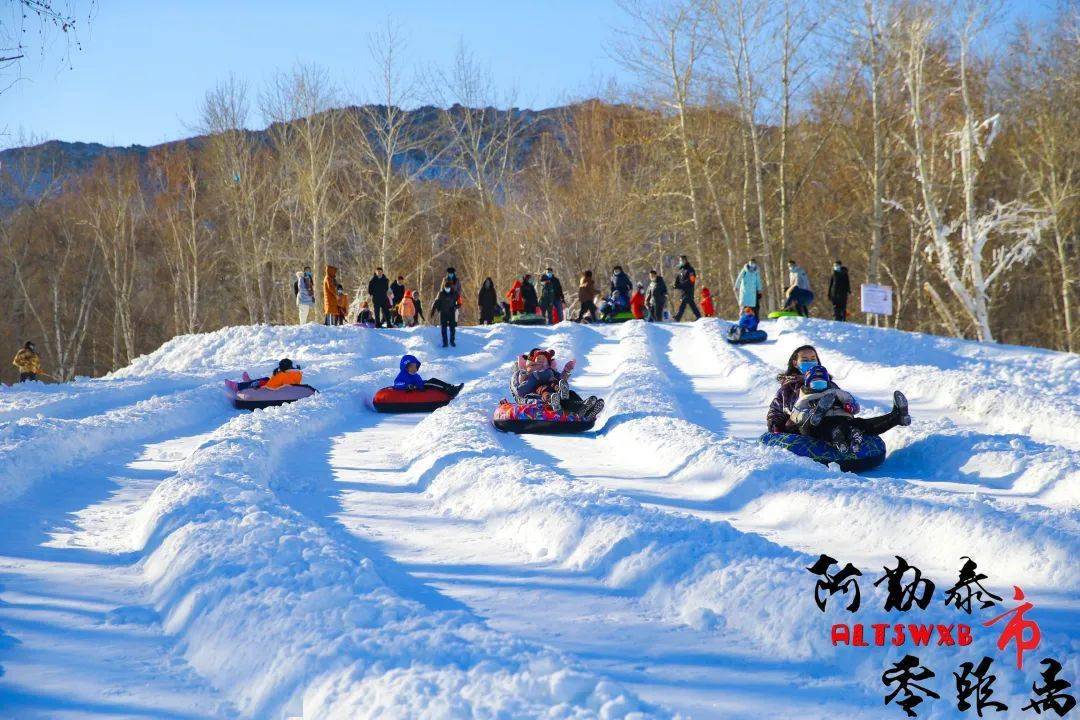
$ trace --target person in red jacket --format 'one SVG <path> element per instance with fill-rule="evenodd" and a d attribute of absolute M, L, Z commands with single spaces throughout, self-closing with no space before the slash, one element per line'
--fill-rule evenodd
<path fill-rule="evenodd" d="M 638 283 L 630 299 L 630 309 L 635 319 L 644 319 L 645 315 L 645 297 L 642 284 Z"/>
<path fill-rule="evenodd" d="M 711 294 L 708 288 L 703 288 L 701 294 L 701 309 L 705 317 L 715 317 L 715 311 Z"/>

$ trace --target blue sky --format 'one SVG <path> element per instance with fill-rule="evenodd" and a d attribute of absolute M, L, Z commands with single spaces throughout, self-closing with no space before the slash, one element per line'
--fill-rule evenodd
<path fill-rule="evenodd" d="M 116 145 L 153 144 L 189 135 L 205 91 L 232 73 L 259 89 L 272 74 L 300 62 L 324 65 L 338 83 L 358 93 L 371 65 L 366 46 L 367 34 L 383 29 L 390 18 L 407 40 L 411 66 L 448 65 L 463 40 L 480 60 L 488 62 L 499 86 L 516 89 L 518 106 L 539 108 L 598 93 L 610 79 L 627 82 L 627 75 L 608 54 L 624 15 L 613 0 L 371 0 L 314 2 L 190 0 L 175 3 L 127 0 L 99 0 L 91 27 L 81 33 L 83 51 L 73 53 L 71 70 L 54 54 L 32 56 L 22 66 L 23 79 L 0 97 L 0 130 L 47 139 L 93 141 Z M 1047 4 L 1041 0 L 1017 0 L 1007 5 L 1007 17 L 1044 15 Z M 261 126 L 257 113 L 251 125 Z"/>

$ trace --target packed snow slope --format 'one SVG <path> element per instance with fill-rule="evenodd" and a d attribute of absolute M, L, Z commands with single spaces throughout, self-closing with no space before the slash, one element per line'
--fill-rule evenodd
<path fill-rule="evenodd" d="M 735 347 L 723 341 L 727 322 L 709 319 L 687 324 L 461 328 L 456 349 L 437 348 L 434 328 L 380 331 L 349 327 L 239 327 L 177 338 L 108 377 L 59 385 L 28 384 L 0 390 L 0 717 L 265 718 L 903 717 L 900 707 L 883 705 L 882 672 L 907 653 L 937 673 L 929 684 L 943 697 L 918 706 L 919 717 L 957 717 L 953 674 L 962 663 L 994 658 L 994 697 L 1019 713 L 1047 656 L 1063 662 L 1062 678 L 1077 683 L 1080 616 L 1080 356 L 1024 348 L 986 345 L 815 320 L 764 322 L 768 343 Z M 859 477 L 757 443 L 779 373 L 794 347 L 816 344 L 825 367 L 873 413 L 888 410 L 895 387 L 908 393 L 915 422 L 886 434 L 886 464 Z M 608 402 L 593 432 L 571 437 L 504 435 L 489 423 L 516 355 L 536 346 L 553 347 L 559 360 L 578 358 L 573 385 Z M 422 357 L 421 374 L 467 384 L 454 403 L 427 416 L 378 415 L 369 407 L 372 393 L 391 382 L 404 352 Z M 234 411 L 221 392 L 221 379 L 268 370 L 283 356 L 296 360 L 320 395 L 291 405 L 252 412 Z M 870 623 L 967 623 L 974 627 L 972 646 L 833 647 L 831 625 Z M 1023 587 L 1043 637 L 1022 668 L 982 622 L 1015 606 L 1013 586 Z M 927 610 L 884 611 L 885 583 L 873 585 L 899 554 L 938 586 Z M 810 567 L 822 552 L 861 569 L 862 609 L 850 614 L 840 593 L 818 610 Z M 970 556 L 1001 603 L 968 615 L 942 601 L 964 562 Z"/>

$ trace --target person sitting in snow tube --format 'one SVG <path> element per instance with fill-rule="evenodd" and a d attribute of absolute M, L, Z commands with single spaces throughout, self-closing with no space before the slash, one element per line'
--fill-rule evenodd
<path fill-rule="evenodd" d="M 242 409 L 255 409 L 280 405 L 311 396 L 318 391 L 303 383 L 303 375 L 300 367 L 287 358 L 283 358 L 270 376 L 251 380 L 245 371 L 240 382 L 225 380 L 228 393 L 235 407 Z"/>
<path fill-rule="evenodd" d="M 382 388 L 375 394 L 372 404 L 378 412 L 395 413 L 429 412 L 446 405 L 455 398 L 463 387 L 463 384 L 453 385 L 436 378 L 423 379 L 418 373 L 421 363 L 415 356 L 406 354 L 400 359 L 399 366 L 400 370 L 392 387 Z"/>
<path fill-rule="evenodd" d="M 503 400 L 495 412 L 493 422 L 499 430 L 518 433 L 561 433 L 580 432 L 591 429 L 604 406 L 604 401 L 594 396 L 584 399 L 568 387 L 568 381 L 576 363 L 571 359 L 560 372 L 554 362 L 554 351 L 535 348 L 527 354 L 519 357 L 512 372 L 510 387 L 515 403 Z"/>
<path fill-rule="evenodd" d="M 767 334 L 763 331 L 758 329 L 758 319 L 752 307 L 746 306 L 743 311 L 738 323 L 729 329 L 727 338 L 728 342 L 739 344 L 762 342 L 767 339 Z"/>
<path fill-rule="evenodd" d="M 767 412 L 768 432 L 760 438 L 764 444 L 784 447 L 795 453 L 828 464 L 836 461 L 843 470 L 861 470 L 877 467 L 884 459 L 885 447 L 879 436 L 893 427 L 911 425 L 906 396 L 900 391 L 894 391 L 892 411 L 884 415 L 870 418 L 858 418 L 859 406 L 853 396 L 839 388 L 821 365 L 819 356 L 814 346 L 806 345 L 796 349 L 789 358 L 787 368 L 778 378 L 780 386 Z"/>

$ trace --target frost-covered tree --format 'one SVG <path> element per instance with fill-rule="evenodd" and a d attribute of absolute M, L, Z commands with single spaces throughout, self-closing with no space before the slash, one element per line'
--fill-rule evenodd
<path fill-rule="evenodd" d="M 993 341 L 990 320 L 990 292 L 1011 266 L 1032 258 L 1046 220 L 1043 211 L 1019 199 L 1006 202 L 978 200 L 980 171 L 1002 120 L 998 114 L 980 120 L 972 95 L 969 76 L 973 41 L 988 17 L 979 3 L 972 2 L 967 5 L 954 30 L 959 52 L 956 88 L 960 101 L 959 126 L 944 135 L 947 180 L 938 181 L 928 130 L 928 116 L 941 108 L 931 108 L 927 98 L 927 71 L 931 54 L 936 52 L 936 33 L 945 27 L 940 17 L 926 8 L 916 8 L 897 24 L 897 45 L 901 71 L 909 98 L 911 133 L 909 145 L 915 164 L 915 176 L 922 203 L 923 221 L 930 241 L 926 251 L 981 340 Z M 957 185 L 963 201 L 953 210 L 948 197 L 953 182 Z"/>

